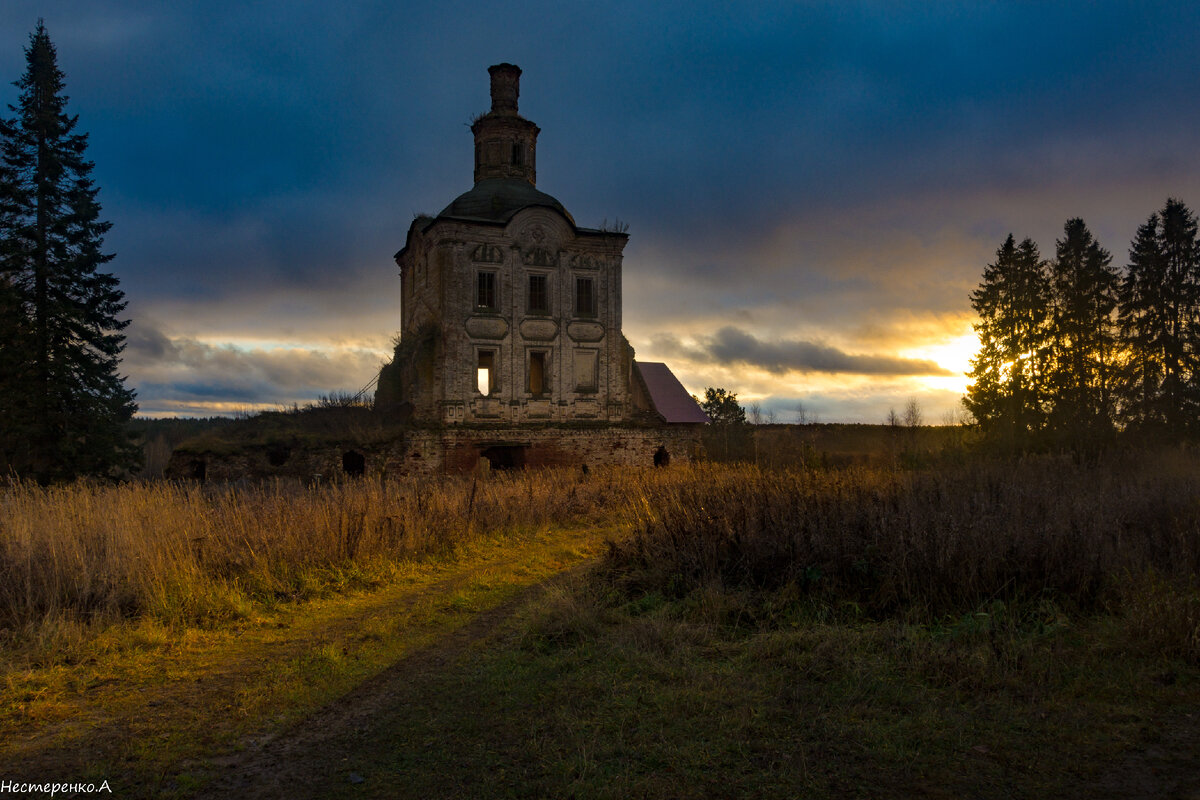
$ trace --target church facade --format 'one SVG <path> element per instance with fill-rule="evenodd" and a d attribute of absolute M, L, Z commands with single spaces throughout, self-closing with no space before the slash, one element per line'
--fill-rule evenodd
<path fill-rule="evenodd" d="M 401 402 L 409 404 L 414 420 L 445 423 L 518 423 L 584 420 L 627 422 L 632 419 L 633 352 L 622 333 L 621 300 L 622 253 L 629 237 L 623 231 L 581 228 L 558 200 L 536 189 L 536 146 L 539 127 L 518 114 L 520 68 L 509 63 L 490 67 L 492 109 L 474 121 L 474 185 L 434 217 L 420 216 L 411 223 L 405 245 L 396 256 L 402 282 L 401 337 L 400 364 Z"/>
<path fill-rule="evenodd" d="M 639 363 L 622 332 L 622 268 L 628 234 L 622 229 L 581 227 L 558 200 L 536 188 L 538 126 L 518 114 L 520 68 L 508 63 L 490 67 L 491 109 L 474 120 L 474 185 L 434 216 L 419 215 L 410 225 L 404 246 L 395 256 L 401 279 L 401 337 L 393 361 L 381 374 L 377 405 L 409 420 L 418 428 L 436 426 L 454 441 L 443 460 L 465 468 L 476 450 L 494 464 L 564 463 L 579 446 L 563 448 L 565 426 L 588 425 L 591 441 L 613 438 L 613 461 L 620 463 L 660 463 L 672 454 L 685 461 L 696 454 L 704 414 L 665 365 Z M 480 428 L 487 434 L 473 438 L 469 430 Z"/>

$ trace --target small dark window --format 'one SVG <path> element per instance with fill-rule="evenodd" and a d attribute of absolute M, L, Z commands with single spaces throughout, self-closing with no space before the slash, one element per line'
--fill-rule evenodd
<path fill-rule="evenodd" d="M 515 142 L 512 146 L 512 164 L 515 166 L 524 166 L 524 149 L 521 143 Z"/>
<path fill-rule="evenodd" d="M 544 275 L 530 275 L 529 280 L 528 313 L 535 314 L 549 314 L 548 291 L 548 278 Z"/>
<path fill-rule="evenodd" d="M 545 352 L 534 352 L 530 353 L 529 372 L 529 390 L 532 395 L 536 397 L 541 397 L 545 391 Z"/>
<path fill-rule="evenodd" d="M 576 278 L 575 305 L 575 313 L 584 316 L 595 316 L 596 310 L 594 283 L 594 279 L 589 277 Z"/>
<path fill-rule="evenodd" d="M 497 309 L 496 294 L 496 273 L 492 272 L 479 272 L 477 276 L 477 293 L 476 306 L 480 309 L 493 311 Z"/>

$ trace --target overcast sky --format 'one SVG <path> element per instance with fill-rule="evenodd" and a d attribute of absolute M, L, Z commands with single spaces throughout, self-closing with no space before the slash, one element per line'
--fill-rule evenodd
<path fill-rule="evenodd" d="M 958 408 L 973 343 L 969 295 L 1007 234 L 1033 238 L 1048 257 L 1066 219 L 1081 216 L 1122 267 L 1135 229 L 1170 196 L 1200 207 L 1200 8 L 1193 3 L 1107 2 L 648 3 L 262 2 L 5 2 L 0 7 L 0 102 L 15 103 L 29 33 L 43 17 L 65 74 L 70 108 L 88 134 L 104 217 L 115 224 L 107 240 L 132 318 L 124 366 L 145 415 L 205 415 L 302 403 L 333 391 L 356 391 L 372 379 L 399 329 L 399 280 L 393 258 L 415 213 L 436 213 L 472 184 L 471 117 L 489 107 L 487 66 L 507 60 L 522 67 L 520 113 L 539 125 L 538 188 L 558 197 L 584 227 L 618 219 L 630 225 L 624 264 L 625 332 L 641 360 L 666 361 L 691 391 L 722 386 L 792 422 L 800 404 L 822 421 L 878 421 L 916 396 L 929 422 L 942 422 Z"/>

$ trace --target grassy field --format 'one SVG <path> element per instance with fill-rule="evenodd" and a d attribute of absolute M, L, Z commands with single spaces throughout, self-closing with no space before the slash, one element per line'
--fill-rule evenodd
<path fill-rule="evenodd" d="M 387 706 L 372 709 L 368 723 L 296 751 L 291 768 L 307 777 L 278 796 L 320 796 L 835 797 L 1184 796 L 1200 786 L 1200 608 L 1200 456 L 1178 450 L 1113 455 L 1090 462 L 1047 456 L 1013 462 L 961 457 L 780 469 L 717 465 L 637 471 L 548 471 L 404 482 L 215 489 L 166 484 L 8 488 L 0 496 L 0 616 L 5 682 L 0 688 L 0 778 L 33 768 L 121 779 L 128 796 L 206 796 L 220 786 L 218 765 L 252 738 L 273 736 L 375 674 L 394 675 Z M 479 616 L 520 597 L 512 618 L 429 667 L 412 660 Z M 589 568 L 544 583 L 573 564 Z M 241 787 L 228 796 L 273 796 Z"/>

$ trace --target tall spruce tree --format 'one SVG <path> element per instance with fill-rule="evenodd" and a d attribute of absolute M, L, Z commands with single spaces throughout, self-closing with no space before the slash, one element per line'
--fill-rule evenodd
<path fill-rule="evenodd" d="M 1119 320 L 1121 337 L 1127 357 L 1122 388 L 1122 419 L 1130 429 L 1150 434 L 1182 435 L 1195 428 L 1200 414 L 1200 244 L 1195 216 L 1182 202 L 1171 197 L 1160 213 L 1152 214 L 1147 222 L 1139 227 L 1130 247 L 1130 260 L 1120 293 Z"/>
<path fill-rule="evenodd" d="M 57 67 L 55 49 L 40 19 L 26 50 L 27 72 L 14 84 L 21 90 L 17 105 L 8 108 L 17 116 L 0 121 L 0 283 L 0 302 L 20 309 L 18 314 L 1 328 L 0 361 L 17 363 L 19 369 L 5 375 L 0 398 L 20 398 L 2 424 L 3 454 L 9 469 L 43 482 L 70 479 L 79 475 L 111 475 L 133 466 L 139 456 L 124 427 L 136 409 L 133 392 L 126 388 L 118 370 L 127 320 L 118 319 L 126 304 L 115 276 L 98 269 L 114 257 L 103 252 L 103 237 L 112 225 L 99 219 L 98 189 L 91 180 L 92 163 L 85 158 L 87 135 L 75 132 L 78 117 L 67 115 L 63 73 Z"/>
<path fill-rule="evenodd" d="M 1119 276 L 1111 264 L 1111 255 L 1099 245 L 1082 219 L 1073 218 L 1064 225 L 1064 238 L 1056 242 L 1056 256 L 1049 266 L 1053 297 L 1052 345 L 1052 364 L 1049 379 L 1052 396 L 1050 425 L 1062 442 L 1084 447 L 1108 437 L 1114 429 L 1118 347 L 1115 314 Z"/>
<path fill-rule="evenodd" d="M 973 378 L 963 402 L 987 436 L 1013 449 L 1020 450 L 1034 445 L 1045 424 L 1046 389 L 1045 382 L 1047 347 L 1051 314 L 1049 278 L 1036 244 L 1028 238 L 1017 244 L 1011 233 L 996 254 L 996 261 L 986 267 L 981 285 L 971 296 L 971 303 L 981 320 L 974 326 L 982 344 L 968 377 Z"/>

